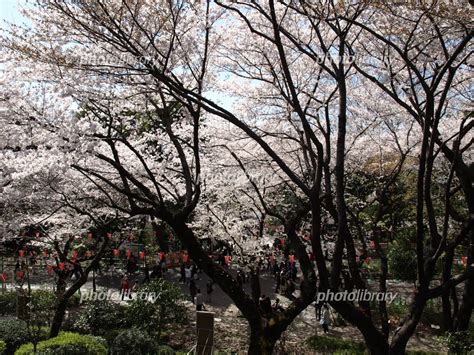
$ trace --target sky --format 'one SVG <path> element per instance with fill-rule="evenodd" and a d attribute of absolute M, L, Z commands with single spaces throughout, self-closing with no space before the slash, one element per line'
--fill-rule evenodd
<path fill-rule="evenodd" d="M 26 5 L 35 1 L 33 0 L 0 0 L 0 28 L 4 29 L 8 27 L 8 23 L 23 24 L 30 22 L 23 17 L 19 11 L 19 7 L 22 5 Z M 208 92 L 206 96 L 210 99 L 220 104 L 227 109 L 231 109 L 232 105 L 235 100 L 228 96 L 213 92 Z M 0 62 L 0 69 L 2 66 Z"/>
<path fill-rule="evenodd" d="M 5 21 L 12 23 L 16 23 L 18 24 L 22 22 L 22 17 L 18 10 L 19 3 L 26 4 L 28 0 L 0 0 L 0 14 L 1 26 L 3 29 L 5 25 Z"/>

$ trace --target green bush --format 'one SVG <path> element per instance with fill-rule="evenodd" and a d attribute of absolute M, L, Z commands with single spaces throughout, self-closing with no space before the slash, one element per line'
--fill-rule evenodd
<path fill-rule="evenodd" d="M 129 325 L 125 321 L 125 307 L 115 303 L 106 300 L 100 301 L 94 301 L 88 302 L 80 313 L 76 322 L 74 323 L 73 328 L 78 331 L 103 336 L 112 329 L 116 328 L 118 324 L 125 328 Z"/>
<path fill-rule="evenodd" d="M 105 340 L 97 337 L 68 332 L 59 333 L 59 336 L 37 343 L 36 354 L 43 355 L 98 355 L 106 355 L 108 352 Z M 33 344 L 29 343 L 20 347 L 15 353 L 15 355 L 28 355 L 34 352 Z"/>
<path fill-rule="evenodd" d="M 7 345 L 6 344 L 3 340 L 0 340 L 0 355 L 3 355 L 5 353 Z"/>
<path fill-rule="evenodd" d="M 17 313 L 16 312 L 16 292 L 8 291 L 6 292 L 0 293 L 0 315 L 13 314 Z"/>
<path fill-rule="evenodd" d="M 474 330 L 465 330 L 467 331 L 462 331 L 450 333 L 442 338 L 443 341 L 449 349 L 449 354 L 457 354 L 462 355 L 470 353 L 474 350 Z"/>
<path fill-rule="evenodd" d="M 318 352 L 327 352 L 341 354 L 365 354 L 365 344 L 349 340 L 344 340 L 344 339 L 325 336 L 312 336 L 306 340 L 306 342 L 310 348 Z"/>
<path fill-rule="evenodd" d="M 399 240 L 390 244 L 390 248 L 388 254 L 388 265 L 390 274 L 395 278 L 400 280 L 407 281 L 413 281 L 417 278 L 416 269 L 416 254 L 414 249 L 407 241 Z"/>
<path fill-rule="evenodd" d="M 156 352 L 157 354 L 162 355 L 175 355 L 176 353 L 172 348 L 166 345 L 162 345 L 160 346 L 159 346 Z"/>
<path fill-rule="evenodd" d="M 140 329 L 151 330 L 155 330 L 159 338 L 166 324 L 182 324 L 187 320 L 186 315 L 186 309 L 182 301 L 184 296 L 180 288 L 169 282 L 160 279 L 145 285 L 138 291 L 141 292 L 156 295 L 155 301 L 148 300 L 144 300 L 138 297 L 132 301 L 127 309 L 126 315 L 128 323 Z"/>
<path fill-rule="evenodd" d="M 35 304 L 38 307 L 46 310 L 53 310 L 55 306 L 56 297 L 53 292 L 46 290 L 36 289 L 38 290 L 33 290 L 31 293 L 31 302 Z"/>
<path fill-rule="evenodd" d="M 9 354 L 13 353 L 19 346 L 29 341 L 29 336 L 26 322 L 21 320 L 13 319 L 0 319 L 0 337 L 6 344 L 6 353 Z"/>
<path fill-rule="evenodd" d="M 121 331 L 114 340 L 111 346 L 111 353 L 115 355 L 124 354 L 148 354 L 153 353 L 162 354 L 158 349 L 157 345 L 154 339 L 146 332 L 135 328 L 132 328 L 127 330 Z"/>
<path fill-rule="evenodd" d="M 56 296 L 54 292 L 50 290 L 45 290 L 40 289 L 36 290 L 33 290 L 31 294 L 32 300 L 40 304 L 45 308 L 54 309 L 56 301 Z M 78 307 L 80 300 L 80 296 L 76 293 L 68 299 L 68 308 L 73 307 Z"/>

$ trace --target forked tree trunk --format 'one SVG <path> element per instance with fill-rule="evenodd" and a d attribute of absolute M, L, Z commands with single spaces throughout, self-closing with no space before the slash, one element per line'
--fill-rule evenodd
<path fill-rule="evenodd" d="M 388 354 L 389 348 L 388 341 L 383 333 L 379 331 L 377 327 L 373 323 L 371 319 L 351 304 L 344 302 L 335 302 L 330 304 L 341 316 L 351 324 L 357 327 L 362 334 L 363 335 L 365 344 L 369 353 L 373 355 Z"/>
<path fill-rule="evenodd" d="M 405 354 L 405 350 L 408 342 L 411 337 L 414 333 L 418 324 L 424 309 L 426 301 L 423 297 L 419 296 L 415 298 L 415 299 L 410 311 L 410 313 L 405 320 L 400 330 L 393 336 L 388 353 L 391 355 L 401 355 Z"/>

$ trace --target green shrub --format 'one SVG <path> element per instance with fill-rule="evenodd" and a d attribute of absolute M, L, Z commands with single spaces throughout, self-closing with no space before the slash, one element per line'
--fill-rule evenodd
<path fill-rule="evenodd" d="M 0 293 L 0 315 L 13 314 L 17 313 L 16 312 L 16 292 L 8 291 L 6 292 Z"/>
<path fill-rule="evenodd" d="M 176 353 L 172 348 L 166 345 L 162 345 L 160 346 L 159 346 L 156 352 L 157 354 L 162 355 L 175 355 Z"/>
<path fill-rule="evenodd" d="M 31 294 L 32 299 L 39 304 L 46 308 L 54 309 L 56 301 L 56 294 L 51 290 L 45 290 L 39 289 L 37 290 L 33 290 Z M 68 299 L 68 307 L 78 307 L 80 300 L 80 296 L 76 293 Z"/>
<path fill-rule="evenodd" d="M 21 345 L 29 341 L 29 337 L 26 322 L 21 320 L 13 319 L 0 319 L 0 337 L 6 344 L 6 353 L 8 354 L 12 353 Z"/>
<path fill-rule="evenodd" d="M 135 328 L 132 328 L 127 330 L 121 331 L 114 340 L 111 347 L 111 353 L 115 355 L 124 354 L 146 354 L 155 353 L 162 354 L 158 349 L 157 345 L 154 339 L 146 332 Z"/>
<path fill-rule="evenodd" d="M 449 349 L 449 354 L 457 354 L 462 355 L 470 353 L 474 350 L 474 330 L 467 330 L 465 331 L 461 331 L 457 332 L 449 333 L 444 337 L 442 338 L 443 344 L 444 342 Z"/>
<path fill-rule="evenodd" d="M 35 303 L 36 306 L 40 308 L 49 310 L 53 310 L 55 306 L 56 297 L 53 292 L 46 290 L 36 289 L 38 290 L 33 290 L 31 293 L 31 302 Z"/>
<path fill-rule="evenodd" d="M 37 343 L 36 354 L 43 355 L 87 355 L 106 355 L 108 352 L 106 345 L 105 340 L 97 337 L 68 332 L 59 333 L 59 336 Z M 29 343 L 20 347 L 15 353 L 15 355 L 28 355 L 33 353 L 33 344 Z"/>
<path fill-rule="evenodd" d="M 415 251 L 411 245 L 406 241 L 402 240 L 398 240 L 390 244 L 390 248 L 388 254 L 388 263 L 389 271 L 394 278 L 405 281 L 413 281 L 417 278 L 416 269 L 416 255 Z"/>
<path fill-rule="evenodd" d="M 318 352 L 327 352 L 341 354 L 365 354 L 365 344 L 349 340 L 344 340 L 344 339 L 325 336 L 312 336 L 306 340 L 306 342 L 310 348 Z"/>
<path fill-rule="evenodd" d="M 139 299 L 138 297 L 132 301 L 126 311 L 126 315 L 128 323 L 138 328 L 147 330 L 154 329 L 159 337 L 164 329 L 165 325 L 170 323 L 179 324 L 183 324 L 186 320 L 186 309 L 182 301 L 184 296 L 180 288 L 169 282 L 160 279 L 147 284 L 138 291 L 141 292 L 156 295 L 155 301 Z"/>
<path fill-rule="evenodd" d="M 3 355 L 5 353 L 7 345 L 6 344 L 3 340 L 0 340 L 0 355 Z"/>
<path fill-rule="evenodd" d="M 78 319 L 74 324 L 73 328 L 78 331 L 103 336 L 111 329 L 115 329 L 119 323 L 124 328 L 129 325 L 125 322 L 125 307 L 115 303 L 106 300 L 100 301 L 96 300 L 94 301 L 88 302 L 79 315 Z"/>
<path fill-rule="evenodd" d="M 77 293 L 76 293 L 68 299 L 68 307 L 78 307 L 80 304 L 80 295 Z"/>

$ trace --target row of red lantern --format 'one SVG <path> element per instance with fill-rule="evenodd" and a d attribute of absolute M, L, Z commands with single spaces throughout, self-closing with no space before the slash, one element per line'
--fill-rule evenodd
<path fill-rule="evenodd" d="M 79 255 L 78 251 L 77 250 L 73 250 L 73 259 L 77 259 Z M 18 252 L 20 257 L 24 257 L 25 255 L 25 250 L 19 250 Z M 43 257 L 47 257 L 48 255 L 47 251 L 43 250 L 41 253 L 41 254 Z M 90 257 L 91 255 L 92 257 L 92 252 L 90 251 L 86 251 L 86 256 Z M 34 251 L 30 251 L 30 255 L 33 256 L 35 255 Z"/>
<path fill-rule="evenodd" d="M 93 239 L 93 233 L 91 232 L 87 232 L 87 237 L 89 241 Z M 107 232 L 106 235 L 108 239 L 112 239 L 113 235 L 113 233 L 109 232 Z M 129 238 L 130 240 L 130 237 Z"/>

